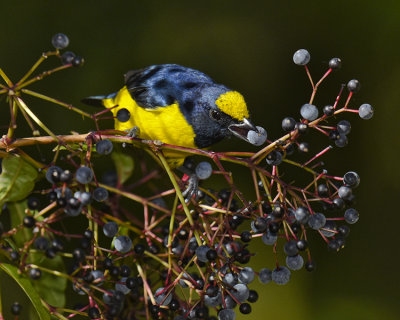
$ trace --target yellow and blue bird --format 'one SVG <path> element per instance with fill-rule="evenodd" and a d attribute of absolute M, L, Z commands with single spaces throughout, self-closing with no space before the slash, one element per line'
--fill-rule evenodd
<path fill-rule="evenodd" d="M 158 140 L 164 143 L 191 148 L 207 148 L 213 144 L 233 135 L 258 146 L 259 142 L 249 141 L 249 132 L 256 133 L 260 136 L 264 135 L 249 120 L 249 112 L 243 96 L 239 93 L 213 81 L 210 77 L 200 71 L 174 64 L 152 65 L 139 70 L 128 71 L 125 75 L 125 84 L 118 92 L 103 96 L 94 96 L 81 100 L 86 104 L 110 108 L 115 118 L 115 129 L 127 132 L 133 128 L 138 128 L 136 137 L 151 140 Z M 187 154 L 171 151 L 165 151 L 164 154 L 172 167 L 178 167 L 182 165 Z"/>

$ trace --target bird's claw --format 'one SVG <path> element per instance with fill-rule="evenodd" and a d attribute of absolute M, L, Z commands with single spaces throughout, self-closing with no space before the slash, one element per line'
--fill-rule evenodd
<path fill-rule="evenodd" d="M 139 127 L 136 126 L 126 131 L 128 132 L 127 136 L 132 138 L 136 137 L 139 133 Z"/>
<path fill-rule="evenodd" d="M 188 203 L 193 196 L 193 195 L 197 195 L 198 188 L 199 184 L 199 180 L 197 176 L 194 174 L 189 175 L 188 184 L 186 188 L 182 193 L 182 194 L 185 199 L 185 203 Z"/>
<path fill-rule="evenodd" d="M 139 127 L 136 126 L 128 130 L 126 130 L 127 134 L 126 136 L 129 137 L 134 138 L 138 135 L 140 130 L 139 131 Z M 126 142 L 122 143 L 122 147 L 126 148 L 126 143 L 124 143 Z"/>

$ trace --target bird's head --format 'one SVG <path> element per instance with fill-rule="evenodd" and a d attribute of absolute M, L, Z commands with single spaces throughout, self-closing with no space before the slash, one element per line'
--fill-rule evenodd
<path fill-rule="evenodd" d="M 193 111 L 191 120 L 196 136 L 195 141 L 197 146 L 201 148 L 207 147 L 225 138 L 233 135 L 245 141 L 250 142 L 247 137 L 250 130 L 257 131 L 255 127 L 250 121 L 247 106 L 242 95 L 236 91 L 229 90 L 225 86 L 212 84 L 199 90 L 201 96 L 198 100 L 198 104 Z"/>

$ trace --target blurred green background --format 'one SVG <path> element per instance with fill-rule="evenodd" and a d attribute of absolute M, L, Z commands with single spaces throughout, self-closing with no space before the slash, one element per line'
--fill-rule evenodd
<path fill-rule="evenodd" d="M 51 48 L 50 39 L 57 32 L 67 33 L 71 41 L 69 49 L 83 56 L 86 61 L 85 67 L 60 73 L 32 87 L 33 89 L 79 106 L 82 97 L 116 91 L 122 84 L 122 75 L 128 70 L 161 63 L 176 63 L 202 70 L 218 81 L 243 93 L 251 110 L 254 122 L 266 128 L 271 139 L 281 136 L 280 120 L 286 116 L 299 117 L 299 107 L 309 99 L 310 86 L 303 69 L 293 64 L 292 55 L 298 48 L 307 48 L 311 54 L 310 71 L 316 79 L 326 71 L 329 58 L 340 57 L 343 62 L 342 69 L 331 76 L 322 86 L 315 102 L 319 106 L 333 103 L 341 83 L 357 77 L 363 86 L 351 104 L 356 108 L 366 101 L 375 107 L 375 117 L 369 121 L 362 121 L 354 114 L 349 145 L 342 149 L 335 148 L 326 159 L 330 173 L 340 175 L 351 169 L 358 171 L 363 181 L 357 190 L 360 221 L 353 227 L 345 249 L 338 253 L 327 252 L 325 245 L 320 238 L 312 243 L 312 251 L 318 267 L 315 273 L 294 272 L 290 284 L 282 287 L 272 284 L 264 286 L 254 284 L 260 295 L 260 301 L 253 305 L 253 313 L 240 319 L 400 319 L 398 304 L 400 296 L 398 228 L 400 224 L 397 200 L 400 194 L 398 159 L 400 147 L 398 127 L 400 112 L 400 2 L 396 1 L 243 1 L 96 1 L 2 1 L 0 27 L 0 66 L 13 79 L 19 78 L 43 51 Z M 74 130 L 83 132 L 92 126 L 81 122 L 80 118 L 51 104 L 27 98 L 31 107 L 51 129 L 60 134 Z M 266 266 L 272 267 L 271 249 L 261 245 L 253 262 L 256 269 Z M 8 106 L 2 102 L 0 106 L 0 125 L 3 134 L 8 123 Z M 224 148 L 249 150 L 250 146 L 231 139 Z M 317 145 L 315 152 L 323 149 Z"/>

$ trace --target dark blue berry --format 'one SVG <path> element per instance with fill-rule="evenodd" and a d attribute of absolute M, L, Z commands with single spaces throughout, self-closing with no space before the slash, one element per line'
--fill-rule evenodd
<path fill-rule="evenodd" d="M 328 245 L 328 249 L 332 251 L 338 251 L 340 248 L 340 246 L 336 239 L 333 239 L 329 241 Z"/>
<path fill-rule="evenodd" d="M 361 86 L 359 81 L 355 79 L 353 79 L 348 82 L 347 87 L 350 92 L 354 92 L 354 93 L 359 91 Z"/>
<path fill-rule="evenodd" d="M 337 228 L 338 234 L 339 235 L 344 238 L 348 236 L 350 232 L 350 227 L 346 225 L 342 225 Z"/>
<path fill-rule="evenodd" d="M 32 228 L 35 225 L 36 221 L 32 216 L 25 216 L 23 219 L 23 225 L 28 228 Z"/>
<path fill-rule="evenodd" d="M 76 55 L 74 55 L 76 54 L 70 51 L 68 51 L 64 52 L 61 56 L 61 61 L 63 65 L 72 64 L 72 62 Z"/>
<path fill-rule="evenodd" d="M 72 253 L 73 257 L 76 261 L 81 262 L 85 260 L 86 256 L 86 255 L 83 249 L 79 248 L 75 248 L 77 249 L 74 249 Z"/>
<path fill-rule="evenodd" d="M 120 267 L 116 266 L 112 265 L 114 266 L 111 266 L 109 270 L 110 274 L 113 278 L 118 278 L 120 275 Z"/>
<path fill-rule="evenodd" d="M 264 218 L 260 217 L 257 217 L 256 221 L 254 222 L 254 226 L 257 231 L 260 232 L 264 232 L 266 230 L 267 226 L 267 222 Z"/>
<path fill-rule="evenodd" d="M 64 246 L 61 240 L 57 239 L 53 239 L 51 242 L 51 247 L 55 249 L 57 251 L 62 251 L 64 250 Z"/>
<path fill-rule="evenodd" d="M 298 150 L 301 152 L 305 153 L 309 152 L 310 148 L 309 144 L 306 142 L 301 142 L 298 146 Z"/>
<path fill-rule="evenodd" d="M 242 303 L 239 308 L 240 312 L 244 314 L 248 314 L 251 313 L 252 309 L 249 303 Z"/>
<path fill-rule="evenodd" d="M 113 149 L 113 143 L 108 139 L 104 139 L 99 141 L 96 143 L 96 152 L 99 154 L 103 155 L 107 155 L 111 153 Z"/>
<path fill-rule="evenodd" d="M 110 269 L 113 265 L 113 261 L 109 258 L 105 258 L 103 262 L 103 265 L 105 269 Z"/>
<path fill-rule="evenodd" d="M 72 65 L 75 67 L 79 67 L 83 66 L 84 62 L 84 58 L 80 56 L 76 55 L 78 56 L 75 56 L 72 60 Z"/>
<path fill-rule="evenodd" d="M 372 118 L 374 113 L 373 107 L 369 104 L 362 104 L 359 108 L 358 110 L 360 118 L 367 120 Z"/>
<path fill-rule="evenodd" d="M 360 178 L 358 174 L 356 172 L 352 171 L 348 172 L 344 175 L 343 180 L 345 184 L 346 185 L 352 188 L 354 188 L 358 186 L 360 182 Z"/>
<path fill-rule="evenodd" d="M 319 184 L 317 188 L 318 195 L 321 197 L 328 197 L 329 195 L 329 189 L 327 185 L 325 184 Z"/>
<path fill-rule="evenodd" d="M 189 234 L 189 232 L 185 229 L 180 229 L 177 235 L 177 237 L 181 240 L 186 240 L 188 238 Z"/>
<path fill-rule="evenodd" d="M 272 279 L 276 284 L 280 285 L 284 285 L 288 283 L 290 279 L 291 273 L 289 269 L 283 266 L 282 266 L 275 268 L 272 272 Z"/>
<path fill-rule="evenodd" d="M 326 116 L 331 116 L 333 115 L 335 110 L 334 109 L 332 105 L 327 105 L 323 107 L 323 111 Z"/>
<path fill-rule="evenodd" d="M 30 278 L 34 280 L 38 280 L 41 277 L 42 273 L 40 269 L 35 268 L 31 268 L 28 273 Z"/>
<path fill-rule="evenodd" d="M 126 253 L 131 250 L 132 246 L 132 242 L 130 238 L 127 236 L 121 235 L 123 236 L 118 236 L 114 241 L 114 245 L 116 250 L 122 253 Z"/>
<path fill-rule="evenodd" d="M 251 233 L 248 231 L 243 231 L 241 234 L 241 239 L 243 242 L 247 242 L 246 243 L 251 241 L 252 237 Z"/>
<path fill-rule="evenodd" d="M 50 247 L 51 248 L 48 248 L 45 252 L 46 257 L 51 258 L 49 259 L 53 259 L 56 255 L 56 251 L 55 249 Z"/>
<path fill-rule="evenodd" d="M 53 191 L 52 191 L 48 193 L 48 197 L 51 203 L 52 202 L 53 202 L 57 200 L 57 193 Z"/>
<path fill-rule="evenodd" d="M 73 177 L 73 176 L 72 172 L 69 170 L 65 170 L 61 173 L 60 177 L 60 181 L 63 182 L 70 183 Z"/>
<path fill-rule="evenodd" d="M 35 239 L 34 244 L 35 248 L 41 251 L 45 251 L 49 246 L 49 241 L 44 237 L 39 237 Z"/>
<path fill-rule="evenodd" d="M 316 268 L 315 262 L 313 261 L 307 261 L 305 264 L 305 269 L 310 272 L 314 271 Z"/>
<path fill-rule="evenodd" d="M 349 187 L 345 186 L 341 186 L 338 191 L 338 194 L 341 199 L 346 200 L 350 200 L 352 196 L 352 189 Z"/>
<path fill-rule="evenodd" d="M 257 292 L 257 291 L 254 290 L 250 290 L 249 292 L 249 296 L 247 300 L 248 301 L 252 303 L 256 302 L 258 300 L 259 296 Z"/>
<path fill-rule="evenodd" d="M 286 255 L 290 256 L 294 256 L 298 254 L 297 242 L 295 240 L 291 240 L 287 242 L 286 242 L 284 246 L 284 251 Z"/>
<path fill-rule="evenodd" d="M 296 120 L 293 118 L 291 117 L 287 117 L 282 120 L 282 129 L 285 131 L 291 131 L 295 129 L 296 125 Z"/>
<path fill-rule="evenodd" d="M 301 66 L 308 64 L 310 60 L 310 53 L 305 49 L 300 49 L 296 51 L 293 56 L 293 60 L 296 65 L 303 65 Z"/>
<path fill-rule="evenodd" d="M 276 218 L 281 218 L 284 214 L 285 212 L 283 207 L 279 204 L 275 204 L 273 209 L 272 211 L 272 215 Z"/>
<path fill-rule="evenodd" d="M 125 282 L 125 285 L 130 289 L 134 289 L 138 287 L 138 284 L 136 278 L 130 277 L 128 277 Z"/>
<path fill-rule="evenodd" d="M 270 165 L 276 166 L 280 164 L 281 164 L 283 156 L 282 157 L 282 153 L 276 150 L 272 150 L 266 157 L 266 162 Z"/>
<path fill-rule="evenodd" d="M 130 113 L 126 108 L 123 108 L 119 110 L 118 109 L 117 116 L 118 121 L 123 122 L 127 122 L 130 118 L 131 114 Z"/>
<path fill-rule="evenodd" d="M 136 244 L 134 247 L 134 250 L 136 254 L 141 255 L 143 254 L 145 250 L 145 246 L 144 245 L 139 243 L 140 244 Z"/>
<path fill-rule="evenodd" d="M 16 316 L 20 314 L 22 309 L 22 305 L 18 302 L 14 302 L 11 307 L 11 313 Z"/>
<path fill-rule="evenodd" d="M 215 261 L 218 256 L 217 251 L 213 249 L 211 249 L 207 251 L 206 256 L 209 262 L 210 261 Z"/>
<path fill-rule="evenodd" d="M 329 68 L 334 69 L 340 69 L 342 63 L 340 58 L 332 58 L 331 60 L 330 58 L 329 64 Z"/>
<path fill-rule="evenodd" d="M 268 227 L 268 229 L 272 234 L 276 234 L 280 229 L 282 226 L 283 225 L 279 222 L 271 222 Z"/>
<path fill-rule="evenodd" d="M 345 207 L 345 203 L 344 203 L 343 199 L 339 198 L 335 198 L 333 201 L 333 203 L 335 207 L 335 208 L 339 210 L 344 208 Z"/>
<path fill-rule="evenodd" d="M 90 240 L 93 239 L 94 234 L 92 230 L 87 229 L 86 231 L 85 229 L 83 236 L 84 234 L 84 237 Z"/>
<path fill-rule="evenodd" d="M 10 254 L 10 259 L 13 261 L 17 261 L 19 258 L 19 253 L 16 251 L 12 251 Z"/>
<path fill-rule="evenodd" d="M 93 199 L 99 202 L 102 202 L 108 199 L 109 194 L 107 190 L 103 187 L 97 187 L 93 192 Z"/>
<path fill-rule="evenodd" d="M 120 268 L 120 273 L 121 277 L 129 277 L 131 274 L 131 269 L 130 267 L 126 265 L 122 265 Z"/>
<path fill-rule="evenodd" d="M 335 141 L 339 139 L 340 137 L 340 132 L 339 134 L 338 130 L 334 129 L 329 132 L 329 137 L 330 139 Z"/>
<path fill-rule="evenodd" d="M 52 166 L 48 168 L 46 172 L 46 178 L 49 182 L 53 184 L 58 182 L 60 178 L 60 176 L 63 170 L 59 167 L 55 166 Z"/>
<path fill-rule="evenodd" d="M 342 135 L 346 135 L 350 133 L 351 129 L 351 125 L 349 121 L 345 120 L 342 120 L 338 122 L 337 127 L 338 132 Z"/>
<path fill-rule="evenodd" d="M 53 36 L 51 41 L 53 46 L 57 49 L 62 49 L 66 48 L 69 44 L 69 38 L 64 34 L 62 33 L 58 33 Z"/>
<path fill-rule="evenodd" d="M 94 176 L 93 172 L 89 167 L 83 166 L 77 169 L 75 176 L 77 181 L 82 184 L 86 184 L 91 182 Z"/>
<path fill-rule="evenodd" d="M 312 121 L 318 118 L 318 110 L 316 106 L 307 103 L 302 106 L 300 110 L 301 116 L 305 119 L 309 121 Z"/>
<path fill-rule="evenodd" d="M 307 133 L 308 129 L 308 125 L 305 123 L 300 123 L 302 122 L 298 123 L 297 122 L 296 127 L 297 129 L 300 134 L 304 134 Z"/>
<path fill-rule="evenodd" d="M 28 198 L 27 204 L 29 209 L 32 210 L 37 210 L 39 207 L 40 203 L 38 199 L 34 197 L 29 197 L 31 198 Z"/>
<path fill-rule="evenodd" d="M 219 291 L 218 286 L 209 285 L 206 290 L 206 295 L 210 297 L 215 297 L 217 296 Z"/>
<path fill-rule="evenodd" d="M 296 245 L 299 251 L 304 251 L 308 246 L 308 244 L 306 240 L 302 239 L 300 241 L 299 239 L 296 243 Z"/>

